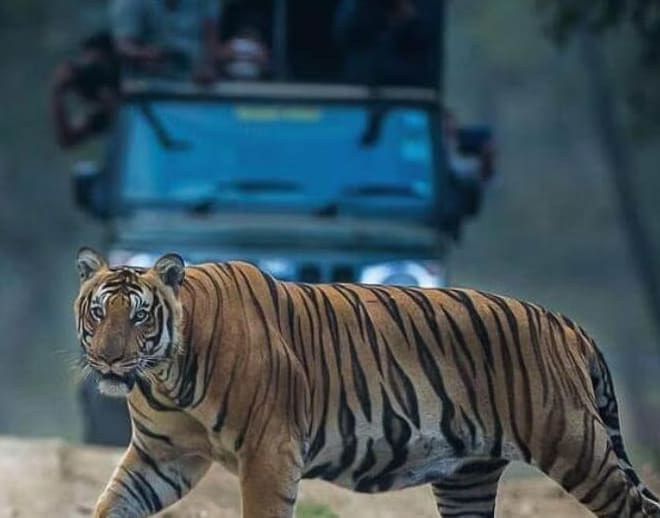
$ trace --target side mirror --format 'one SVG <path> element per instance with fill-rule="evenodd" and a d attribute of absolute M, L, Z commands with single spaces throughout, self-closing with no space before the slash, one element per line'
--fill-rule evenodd
<path fill-rule="evenodd" d="M 478 179 L 482 181 L 488 181 L 494 174 L 494 142 L 492 128 L 485 126 L 464 126 L 458 128 L 456 132 L 456 153 L 466 159 L 471 159 L 476 162 L 474 169 Z"/>
<path fill-rule="evenodd" d="M 102 185 L 103 174 L 97 163 L 85 161 L 76 163 L 74 166 L 72 178 L 73 182 L 73 195 L 76 205 L 89 214 L 99 219 L 106 219 L 108 216 L 108 206 L 107 199 L 103 192 Z"/>
<path fill-rule="evenodd" d="M 456 128 L 447 137 L 446 157 L 447 161 L 448 173 L 443 187 L 444 191 L 439 218 L 441 228 L 451 234 L 455 240 L 459 238 L 463 221 L 478 214 L 481 208 L 485 184 L 494 174 L 494 147 L 492 129 L 486 126 L 465 126 Z"/>

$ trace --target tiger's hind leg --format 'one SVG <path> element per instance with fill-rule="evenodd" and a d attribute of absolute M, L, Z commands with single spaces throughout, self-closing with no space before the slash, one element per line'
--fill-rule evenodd
<path fill-rule="evenodd" d="M 543 452 L 532 452 L 535 464 L 597 516 L 603 518 L 627 518 L 660 517 L 660 507 L 642 495 L 640 489 L 622 468 L 605 426 L 587 411 L 580 413 L 576 412 L 565 418 L 569 427 L 560 437 L 554 440 L 549 433 L 543 446 Z"/>
<path fill-rule="evenodd" d="M 437 503 L 438 510 L 442 518 L 486 518 L 494 516 L 497 491 L 499 481 L 509 461 L 502 459 L 481 459 L 472 461 L 467 461 L 452 475 L 432 484 L 433 493 Z"/>

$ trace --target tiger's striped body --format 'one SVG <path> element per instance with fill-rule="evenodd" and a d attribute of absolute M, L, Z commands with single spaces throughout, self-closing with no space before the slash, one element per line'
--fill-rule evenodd
<path fill-rule="evenodd" d="M 439 290 L 351 285 L 310 285 L 278 282 L 246 263 L 224 263 L 186 268 L 168 255 L 151 270 L 109 269 L 101 258 L 83 257 L 83 284 L 76 306 L 82 343 L 91 365 L 112 364 L 105 351 L 124 348 L 111 374 L 121 380 L 136 375 L 128 397 L 134 431 L 130 447 L 97 505 L 96 516 L 142 517 L 151 515 L 182 497 L 203 475 L 212 461 L 220 462 L 240 477 L 244 518 L 292 517 L 300 478 L 322 478 L 356 491 L 375 492 L 428 483 L 432 484 L 442 516 L 493 516 L 498 479 L 509 462 L 517 459 L 536 465 L 600 516 L 660 516 L 657 500 L 640 482 L 626 458 L 619 432 L 616 403 L 608 369 L 591 339 L 569 320 L 527 303 L 470 290 Z M 133 319 L 140 304 L 126 294 L 141 292 L 150 300 L 151 333 L 144 322 L 144 336 L 135 339 L 128 328 L 118 337 L 112 334 L 122 320 Z M 88 315 L 100 292 L 108 309 L 95 320 Z M 150 357 L 149 368 L 134 370 L 135 357 Z"/>

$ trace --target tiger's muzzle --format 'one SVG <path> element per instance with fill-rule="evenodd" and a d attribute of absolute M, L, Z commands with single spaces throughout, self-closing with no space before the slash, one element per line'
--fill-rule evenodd
<path fill-rule="evenodd" d="M 129 394 L 136 382 L 136 375 L 133 371 L 122 375 L 118 375 L 113 373 L 101 374 L 99 373 L 98 389 L 102 394 L 113 397 L 124 397 Z"/>
<path fill-rule="evenodd" d="M 88 363 L 96 375 L 98 382 L 98 389 L 102 394 L 114 397 L 124 397 L 132 390 L 137 378 L 137 360 L 117 361 L 111 363 L 99 358 L 88 357 Z"/>

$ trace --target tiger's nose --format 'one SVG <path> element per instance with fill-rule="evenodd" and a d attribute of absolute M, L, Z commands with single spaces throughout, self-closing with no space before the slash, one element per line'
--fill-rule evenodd
<path fill-rule="evenodd" d="M 124 340 L 119 336 L 114 336 L 110 338 L 102 349 L 98 354 L 98 358 L 110 367 L 115 363 L 118 363 L 122 358 L 124 354 Z"/>
<path fill-rule="evenodd" d="M 98 359 L 102 362 L 109 367 L 112 367 L 115 363 L 119 363 L 122 357 L 123 356 L 121 352 L 116 350 L 110 351 L 103 351 L 98 354 Z"/>

